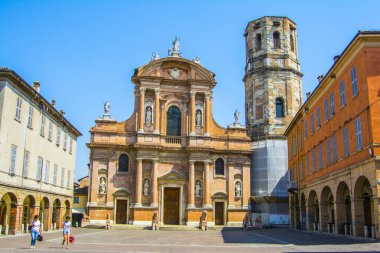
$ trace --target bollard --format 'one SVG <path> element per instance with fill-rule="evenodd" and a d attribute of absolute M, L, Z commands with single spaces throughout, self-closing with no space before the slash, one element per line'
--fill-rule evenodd
<path fill-rule="evenodd" d="M 365 238 L 368 238 L 368 226 L 365 225 L 364 228 L 364 234 Z"/>
<path fill-rule="evenodd" d="M 2 234 L 2 225 L 0 225 L 0 237 Z"/>
<path fill-rule="evenodd" d="M 29 223 L 27 223 L 26 226 L 26 233 L 30 232 L 29 231 Z"/>
<path fill-rule="evenodd" d="M 53 226 L 53 230 L 56 230 L 56 223 L 54 221 Z"/>
<path fill-rule="evenodd" d="M 21 234 L 24 234 L 25 233 L 25 229 L 24 231 L 25 227 L 25 224 L 21 224 Z"/>
<path fill-rule="evenodd" d="M 371 227 L 371 233 L 372 239 L 376 239 L 375 228 L 375 227 L 373 224 Z"/>
<path fill-rule="evenodd" d="M 332 224 L 332 233 L 335 234 L 335 224 Z"/>
<path fill-rule="evenodd" d="M 78 228 L 78 221 L 76 221 L 75 224 L 76 228 Z"/>
<path fill-rule="evenodd" d="M 43 232 L 44 230 L 44 225 L 45 224 L 41 223 L 41 228 Z"/>

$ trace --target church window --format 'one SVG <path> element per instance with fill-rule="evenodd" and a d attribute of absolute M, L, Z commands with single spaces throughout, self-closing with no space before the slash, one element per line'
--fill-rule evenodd
<path fill-rule="evenodd" d="M 258 51 L 262 49 L 262 39 L 261 34 L 257 34 L 256 37 L 256 51 Z"/>
<path fill-rule="evenodd" d="M 218 158 L 215 162 L 215 174 L 218 175 L 224 175 L 224 160 L 220 158 Z"/>
<path fill-rule="evenodd" d="M 175 106 L 171 106 L 168 111 L 167 114 L 167 135 L 170 136 L 181 136 L 181 112 L 179 108 Z"/>
<path fill-rule="evenodd" d="M 276 31 L 276 32 L 273 33 L 273 38 L 274 48 L 276 49 L 281 48 L 280 35 L 280 33 Z"/>
<path fill-rule="evenodd" d="M 292 52 L 296 51 L 295 50 L 294 40 L 293 35 L 290 35 L 290 47 Z"/>
<path fill-rule="evenodd" d="M 123 172 L 128 172 L 129 166 L 129 159 L 128 155 L 124 154 L 121 154 L 119 158 L 118 171 Z"/>
<path fill-rule="evenodd" d="M 284 117 L 284 111 L 283 100 L 281 98 L 277 98 L 276 101 L 276 116 L 277 118 Z"/>

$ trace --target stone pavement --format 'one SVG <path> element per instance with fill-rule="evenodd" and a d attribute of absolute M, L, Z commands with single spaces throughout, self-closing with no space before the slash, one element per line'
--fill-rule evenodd
<path fill-rule="evenodd" d="M 240 230 L 236 231 L 163 231 L 135 230 L 116 230 L 74 229 L 74 233 L 76 240 L 69 250 L 61 249 L 61 232 L 44 233 L 45 241 L 38 243 L 36 252 L 42 252 L 53 253 L 73 251 L 74 252 L 110 252 L 114 253 L 123 252 L 195 252 L 199 253 L 206 252 L 264 252 L 274 253 L 282 252 L 380 252 L 380 242 L 367 239 L 297 231 L 286 229 L 275 229 L 248 231 L 248 232 Z M 30 252 L 30 239 L 29 235 L 23 235 L 19 236 L 0 237 L 0 252 L 10 252 L 14 253 L 25 252 Z"/>

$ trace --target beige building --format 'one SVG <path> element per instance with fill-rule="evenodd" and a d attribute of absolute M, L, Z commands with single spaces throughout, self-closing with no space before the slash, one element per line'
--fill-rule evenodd
<path fill-rule="evenodd" d="M 73 191 L 73 182 L 75 166 L 76 140 L 80 133 L 64 116 L 64 111 L 58 112 L 54 106 L 55 102 L 49 103 L 40 93 L 40 84 L 36 81 L 33 88 L 15 72 L 3 67 L 0 71 L 0 209 L 0 225 L 2 234 L 14 234 L 26 232 L 26 225 L 34 214 L 39 214 L 45 230 L 50 230 L 55 222 L 59 226 L 62 216 L 70 214 Z"/>
<path fill-rule="evenodd" d="M 154 210 L 159 211 L 159 220 L 161 224 L 171 224 L 197 226 L 202 212 L 206 210 L 209 225 L 240 225 L 248 209 L 250 185 L 250 164 L 251 144 L 245 128 L 239 124 L 239 113 L 235 112 L 235 123 L 226 128 L 219 126 L 212 117 L 212 91 L 216 84 L 214 74 L 201 65 L 198 58 L 191 61 L 180 56 L 178 39 L 173 42 L 173 48 L 169 50 L 169 57 L 161 59 L 155 54 L 150 63 L 136 69 L 132 81 L 135 86 L 134 112 L 129 119 L 119 122 L 109 116 L 109 104 L 105 103 L 105 112 L 103 118 L 96 119 L 96 125 L 91 129 L 90 154 L 90 182 L 88 208 L 91 223 L 105 224 L 107 217 L 113 222 L 120 224 L 150 225 Z"/>

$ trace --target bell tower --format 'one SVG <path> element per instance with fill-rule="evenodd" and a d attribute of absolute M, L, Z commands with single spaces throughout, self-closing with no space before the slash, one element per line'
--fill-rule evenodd
<path fill-rule="evenodd" d="M 287 170 L 287 141 L 283 134 L 292 119 L 302 105 L 302 74 L 300 70 L 300 64 L 298 58 L 298 49 L 296 24 L 287 17 L 266 16 L 249 22 L 245 30 L 246 54 L 246 61 L 244 81 L 245 85 L 245 97 L 246 123 L 252 142 L 254 152 L 251 159 L 251 194 L 257 203 L 252 208 L 259 212 L 265 212 L 264 206 L 276 205 L 268 210 L 276 210 L 280 213 L 288 213 L 287 202 Z"/>

